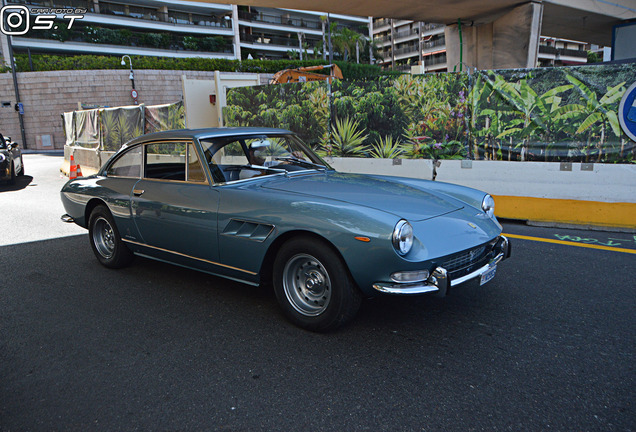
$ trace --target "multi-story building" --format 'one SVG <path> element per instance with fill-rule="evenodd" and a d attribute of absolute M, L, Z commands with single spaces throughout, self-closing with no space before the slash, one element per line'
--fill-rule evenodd
<path fill-rule="evenodd" d="M 444 31 L 445 25 L 392 19 L 380 18 L 373 21 L 373 39 L 381 57 L 375 60 L 385 68 L 402 71 L 410 71 L 411 66 L 420 64 L 428 72 L 438 72 L 447 70 L 446 59 L 446 51 Z"/>
<path fill-rule="evenodd" d="M 410 21 L 381 18 L 374 18 L 373 23 L 373 39 L 382 58 L 376 60 L 386 69 L 391 69 L 401 71 L 410 71 L 412 66 L 420 66 L 417 70 L 421 72 L 437 72 L 452 71 L 455 65 L 447 65 L 444 25 Z M 539 66 L 579 65 L 587 63 L 587 52 L 590 47 L 587 43 L 541 36 L 540 41 L 538 59 Z"/>
<path fill-rule="evenodd" d="M 24 34 L 12 36 L 12 44 L 15 52 L 85 54 L 136 55 L 175 57 L 197 57 L 234 59 L 253 58 L 272 59 L 303 55 L 315 56 L 317 47 L 322 47 L 326 13 L 295 10 L 254 7 L 186 1 L 139 0 L 9 0 L 8 6 L 28 7 L 31 17 L 31 29 Z M 64 18 L 64 14 L 57 14 L 54 27 L 44 30 L 38 29 L 34 18 L 46 8 L 54 8 L 64 12 L 73 9 L 86 10 L 82 17 L 71 20 Z M 369 18 L 331 14 L 330 21 L 368 34 Z"/>
<path fill-rule="evenodd" d="M 587 53 L 591 48 L 590 44 L 563 39 L 546 37 L 540 37 L 538 58 L 539 66 L 555 66 L 578 65 L 587 63 Z"/>

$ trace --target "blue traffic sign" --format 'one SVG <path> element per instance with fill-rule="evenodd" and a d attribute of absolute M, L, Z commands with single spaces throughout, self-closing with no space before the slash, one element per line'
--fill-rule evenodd
<path fill-rule="evenodd" d="M 620 124 L 623 131 L 626 135 L 634 141 L 636 141 L 636 81 L 627 90 L 623 96 L 619 108 L 618 115 Z"/>

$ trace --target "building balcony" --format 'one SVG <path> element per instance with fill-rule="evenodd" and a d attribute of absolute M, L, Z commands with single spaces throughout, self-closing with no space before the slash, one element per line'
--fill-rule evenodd
<path fill-rule="evenodd" d="M 272 25 L 294 27 L 295 31 L 298 31 L 298 28 L 305 29 L 318 30 L 322 32 L 322 22 L 319 20 L 291 17 L 290 15 L 281 15 L 267 14 L 260 12 L 239 11 L 238 15 L 240 20 L 248 22 L 252 22 L 263 23 Z"/>
<path fill-rule="evenodd" d="M 167 13 L 153 7 L 100 1 L 97 8 L 92 1 L 80 0 L 66 0 L 62 2 L 45 0 L 9 0 L 13 4 L 24 4 L 31 8 L 47 8 L 51 7 L 80 8 L 88 10 L 82 21 L 99 24 L 113 26 L 142 28 L 150 30 L 206 34 L 211 32 L 232 34 L 232 20 L 226 15 L 232 8 L 222 5 L 220 10 L 212 9 L 210 13 L 198 12 L 187 12 L 168 9 Z"/>
<path fill-rule="evenodd" d="M 76 46 L 81 47 L 84 53 L 88 50 L 81 44 L 88 44 L 93 48 L 89 50 L 99 55 L 105 50 L 104 46 L 118 47 L 122 49 L 163 50 L 177 52 L 188 51 L 192 54 L 184 53 L 183 57 L 194 57 L 201 53 L 213 54 L 225 58 L 229 56 L 234 56 L 232 39 L 221 36 L 199 36 L 183 35 L 172 33 L 158 33 L 133 31 L 127 28 L 113 29 L 77 24 L 70 30 L 66 29 L 52 30 L 33 30 L 23 37 L 19 38 L 22 43 L 13 45 L 29 47 L 27 41 L 34 41 L 34 46 L 48 47 L 57 51 L 70 51 L 69 47 Z"/>
<path fill-rule="evenodd" d="M 587 51 L 583 50 L 576 50 L 561 48 L 557 48 L 552 46 L 540 45 L 539 48 L 539 57 L 542 58 L 558 59 L 567 58 L 571 58 L 575 60 L 583 61 L 587 61 Z"/>
<path fill-rule="evenodd" d="M 240 36 L 241 46 L 251 48 L 262 50 L 281 51 L 285 52 L 291 50 L 296 52 L 299 48 L 299 41 L 297 37 L 290 37 L 241 33 Z M 313 54 L 313 43 L 318 41 L 308 40 L 304 41 L 312 48 L 303 49 L 303 53 L 305 51 L 309 54 Z"/>
<path fill-rule="evenodd" d="M 190 51 L 181 49 L 160 49 L 130 46 L 103 44 L 98 45 L 93 43 L 69 41 L 64 43 L 54 40 L 38 39 L 19 37 L 13 37 L 13 46 L 16 51 L 25 51 L 28 49 L 35 52 L 45 52 L 49 53 L 53 52 L 69 54 L 115 55 L 120 56 L 126 54 L 130 55 L 143 56 L 185 58 L 197 57 L 203 58 L 236 59 L 234 52 L 213 53 L 213 52 Z"/>

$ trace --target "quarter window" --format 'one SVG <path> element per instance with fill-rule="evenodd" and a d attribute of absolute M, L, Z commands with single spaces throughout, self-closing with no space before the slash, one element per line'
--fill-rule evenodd
<path fill-rule="evenodd" d="M 137 146 L 126 152 L 113 163 L 107 171 L 107 176 L 138 178 L 139 178 L 141 173 L 141 146 Z"/>

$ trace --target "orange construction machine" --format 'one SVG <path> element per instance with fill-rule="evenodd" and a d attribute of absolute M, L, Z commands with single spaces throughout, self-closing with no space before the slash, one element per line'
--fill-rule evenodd
<path fill-rule="evenodd" d="M 324 65 L 304 67 L 293 69 L 286 69 L 276 73 L 270 82 L 270 84 L 274 84 L 296 82 L 303 82 L 321 80 L 329 80 L 330 83 L 334 79 L 342 79 L 343 77 L 341 70 L 336 64 L 331 64 L 329 65 Z M 326 69 L 330 69 L 330 75 L 309 72 L 317 70 Z"/>

